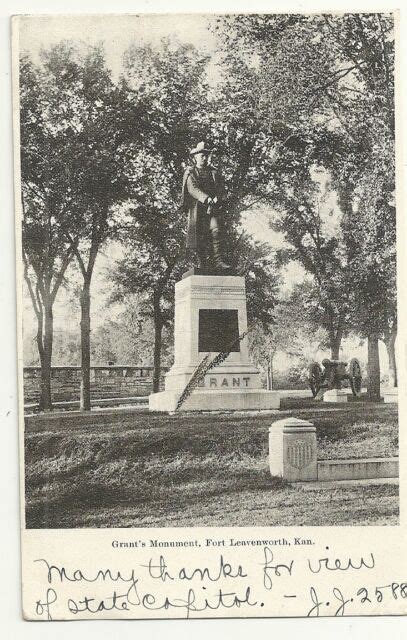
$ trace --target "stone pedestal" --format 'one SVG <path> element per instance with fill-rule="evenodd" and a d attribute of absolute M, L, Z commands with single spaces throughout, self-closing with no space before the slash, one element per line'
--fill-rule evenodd
<path fill-rule="evenodd" d="M 341 389 L 330 389 L 324 393 L 323 398 L 323 402 L 340 403 L 344 403 L 348 402 L 348 391 Z"/>
<path fill-rule="evenodd" d="M 244 278 L 238 276 L 200 275 L 190 275 L 176 284 L 175 293 L 174 365 L 166 375 L 164 392 L 149 395 L 149 409 L 157 411 L 174 411 L 179 398 L 198 366 L 206 355 L 210 361 L 221 352 L 230 352 L 226 359 L 214 368 L 209 370 L 182 406 L 180 410 L 241 410 L 272 409 L 279 408 L 279 396 L 277 392 L 262 390 L 259 371 L 250 361 L 248 351 L 248 337 L 238 340 L 247 330 L 246 295 Z"/>
<path fill-rule="evenodd" d="M 269 430 L 269 463 L 271 475 L 281 477 L 289 482 L 302 481 L 311 481 L 317 479 L 317 451 L 316 428 L 310 422 L 292 417 L 274 422 Z"/>

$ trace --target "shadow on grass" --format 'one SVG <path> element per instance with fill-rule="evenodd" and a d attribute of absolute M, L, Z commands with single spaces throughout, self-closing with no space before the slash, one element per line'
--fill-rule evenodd
<path fill-rule="evenodd" d="M 32 497 L 27 503 L 26 516 L 26 528 L 57 528 L 61 526 L 80 526 L 81 518 L 74 515 L 94 509 L 106 510 L 115 507 L 120 508 L 145 507 L 146 513 L 159 503 L 164 503 L 169 510 L 187 509 L 198 501 L 230 495 L 236 495 L 237 500 L 240 492 L 255 491 L 280 491 L 287 488 L 287 484 L 282 478 L 271 477 L 267 469 L 240 470 L 232 473 L 227 468 L 223 474 L 220 470 L 210 476 L 206 470 L 199 473 L 191 469 L 180 472 L 168 479 L 168 473 L 158 482 L 156 477 L 152 477 L 147 474 L 143 477 L 133 478 L 133 482 L 113 486 L 106 483 L 95 483 L 84 477 L 83 481 L 60 484 L 48 488 L 45 496 L 35 495 L 34 489 L 27 484 L 27 495 Z M 66 524 L 70 513 L 72 517 L 72 524 Z"/>

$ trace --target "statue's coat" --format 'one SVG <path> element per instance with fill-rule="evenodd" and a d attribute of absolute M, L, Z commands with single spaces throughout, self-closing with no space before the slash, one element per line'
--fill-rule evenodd
<path fill-rule="evenodd" d="M 209 239 L 209 231 L 210 215 L 208 215 L 208 206 L 207 201 L 208 197 L 213 197 L 217 196 L 219 200 L 223 199 L 225 194 L 223 181 L 221 176 L 217 170 L 213 167 L 209 166 L 206 171 L 206 175 L 195 167 L 188 167 L 184 174 L 182 187 L 181 204 L 184 210 L 188 212 L 188 222 L 186 246 L 190 249 L 201 249 L 202 245 L 207 246 Z M 219 217 L 219 210 L 217 207 L 216 216 Z"/>

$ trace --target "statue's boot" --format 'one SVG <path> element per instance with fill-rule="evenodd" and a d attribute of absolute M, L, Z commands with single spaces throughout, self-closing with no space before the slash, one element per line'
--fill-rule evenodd
<path fill-rule="evenodd" d="M 228 264 L 223 261 L 221 251 L 221 245 L 219 237 L 219 233 L 218 229 L 211 229 L 212 239 L 213 251 L 215 267 L 220 270 L 225 271 L 229 271 L 232 267 Z"/>

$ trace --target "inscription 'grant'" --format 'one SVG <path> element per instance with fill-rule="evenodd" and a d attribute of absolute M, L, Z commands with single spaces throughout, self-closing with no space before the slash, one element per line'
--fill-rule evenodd
<path fill-rule="evenodd" d="M 232 388 L 249 387 L 250 377 L 242 377 L 222 378 L 210 377 L 209 379 L 205 379 L 203 386 L 211 388 Z"/>

